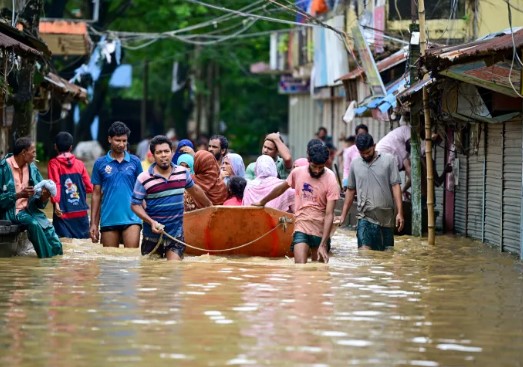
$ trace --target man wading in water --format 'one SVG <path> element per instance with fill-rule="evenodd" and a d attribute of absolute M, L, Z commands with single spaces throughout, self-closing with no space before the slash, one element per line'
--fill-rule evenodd
<path fill-rule="evenodd" d="M 177 166 L 172 163 L 172 143 L 167 137 L 159 135 L 153 138 L 150 143 L 150 150 L 153 154 L 155 161 L 146 172 L 141 173 L 138 177 L 135 184 L 132 197 L 132 210 L 144 221 L 143 238 L 141 248 L 142 256 L 151 253 L 155 248 L 163 231 L 182 242 L 184 241 L 183 228 L 184 202 L 184 194 L 185 188 L 193 199 L 206 207 L 213 205 L 202 189 L 194 183 L 188 170 L 182 166 Z M 156 251 L 157 254 L 170 260 L 181 260 L 186 246 L 165 236 Z"/>
<path fill-rule="evenodd" d="M 295 263 L 307 263 L 309 251 L 312 250 L 312 261 L 322 259 L 326 264 L 328 260 L 328 245 L 329 237 L 333 223 L 335 203 L 340 196 L 339 187 L 334 172 L 324 166 L 329 158 L 329 150 L 322 142 L 308 144 L 308 155 L 309 165 L 295 168 L 290 174 L 286 181 L 277 186 L 259 202 L 252 205 L 263 206 L 268 202 L 281 195 L 288 189 L 292 187 L 296 190 L 296 196 L 295 229 L 291 249 L 294 253 Z"/>

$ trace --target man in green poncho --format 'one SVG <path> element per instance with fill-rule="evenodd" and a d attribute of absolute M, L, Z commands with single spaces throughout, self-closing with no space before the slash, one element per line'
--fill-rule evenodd
<path fill-rule="evenodd" d="M 46 258 L 63 254 L 60 241 L 46 215 L 41 211 L 46 205 L 51 195 L 50 191 L 44 187 L 36 196 L 35 186 L 43 179 L 34 162 L 36 155 L 36 147 L 29 137 L 23 137 L 16 140 L 13 153 L 5 156 L 0 162 L 0 218 L 9 220 L 13 223 L 23 225 L 27 228 L 28 236 L 39 258 Z"/>

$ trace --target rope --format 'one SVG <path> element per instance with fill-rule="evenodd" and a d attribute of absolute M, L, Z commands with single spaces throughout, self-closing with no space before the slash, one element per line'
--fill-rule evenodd
<path fill-rule="evenodd" d="M 280 217 L 278 225 L 273 228 L 257 238 L 244 244 L 234 247 L 226 249 L 216 249 L 218 250 L 205 249 L 190 245 L 172 236 L 166 232 L 162 232 L 158 241 L 156 245 L 153 249 L 148 255 L 151 256 L 156 252 L 163 240 L 164 235 L 170 239 L 183 245 L 190 248 L 201 251 L 206 252 L 225 252 L 234 250 L 249 246 L 254 243 L 263 238 L 277 229 L 281 226 L 283 226 L 285 232 L 287 228 L 287 223 L 292 223 L 292 219 L 285 217 Z"/>

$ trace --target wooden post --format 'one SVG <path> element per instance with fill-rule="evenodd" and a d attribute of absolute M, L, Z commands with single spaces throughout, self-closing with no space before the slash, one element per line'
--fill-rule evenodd
<path fill-rule="evenodd" d="M 420 103 L 419 98 L 413 97 L 413 102 L 411 106 L 410 125 L 411 123 L 411 214 L 411 232 L 413 236 L 422 237 L 422 222 L 421 178 L 420 139 L 420 117 L 419 119 Z M 410 26 L 411 40 L 409 47 L 410 85 L 416 84 L 418 77 L 418 72 L 416 64 L 419 57 L 419 43 L 413 43 L 416 38 L 415 34 L 419 32 L 419 25 L 415 23 L 413 18 L 413 22 Z"/>
<path fill-rule="evenodd" d="M 434 185 L 433 168 L 432 151 L 431 126 L 428 89 L 425 85 L 423 88 L 423 105 L 425 125 L 426 168 L 427 180 L 427 209 L 428 231 L 428 241 L 429 245 L 435 245 L 435 226 L 434 203 Z M 420 31 L 420 45 L 421 57 L 425 56 L 427 45 L 426 35 L 425 12 L 424 0 L 418 0 L 418 7 Z M 429 76 L 425 75 L 424 79 Z"/>

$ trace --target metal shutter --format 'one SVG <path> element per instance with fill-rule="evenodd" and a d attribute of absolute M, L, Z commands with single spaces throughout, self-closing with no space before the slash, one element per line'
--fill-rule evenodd
<path fill-rule="evenodd" d="M 503 214 L 502 218 L 503 224 L 503 237 L 502 250 L 520 254 L 520 236 L 521 206 L 521 192 L 522 188 L 521 184 L 522 172 L 522 126 L 520 120 L 505 123 L 504 155 L 503 170 Z"/>
<path fill-rule="evenodd" d="M 437 231 L 441 232 L 443 229 L 444 207 L 443 204 L 444 200 L 444 196 L 445 182 L 439 187 L 434 186 L 435 192 L 434 204 L 434 209 L 437 214 L 436 218 L 435 227 Z M 438 175 L 442 174 L 445 164 L 445 149 L 439 146 L 433 146 L 433 154 L 435 167 Z"/>
<path fill-rule="evenodd" d="M 484 242 L 499 246 L 501 245 L 501 211 L 502 191 L 503 187 L 502 183 L 503 165 L 503 134 L 504 126 L 501 124 L 489 124 L 487 128 L 486 165 L 486 186 Z"/>
<path fill-rule="evenodd" d="M 471 129 L 476 135 L 471 135 L 471 149 L 475 149 L 477 154 L 470 153 L 468 160 L 468 199 L 467 222 L 467 236 L 477 239 L 483 240 L 483 211 L 485 188 L 484 182 L 485 156 L 485 142 L 483 125 L 477 124 L 472 124 Z"/>
<path fill-rule="evenodd" d="M 467 172 L 468 164 L 468 159 L 466 155 L 456 153 L 457 161 L 453 164 L 458 166 L 457 178 L 455 187 L 454 208 L 454 228 L 455 232 L 462 235 L 466 235 L 467 231 L 467 180 L 468 176 Z"/>
<path fill-rule="evenodd" d="M 318 101 L 314 100 L 308 95 L 291 95 L 289 98 L 289 140 L 288 145 L 294 160 L 301 157 L 306 157 L 306 147 L 309 140 L 313 137 L 319 126 L 321 113 L 321 107 Z"/>

